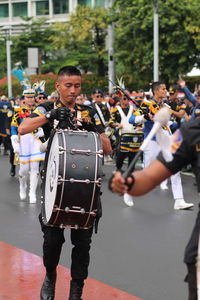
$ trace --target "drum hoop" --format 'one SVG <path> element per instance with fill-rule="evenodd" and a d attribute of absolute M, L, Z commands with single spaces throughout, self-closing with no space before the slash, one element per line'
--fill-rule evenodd
<path fill-rule="evenodd" d="M 64 134 L 64 130 L 60 131 L 61 130 L 55 132 L 59 133 L 58 134 L 58 140 L 60 135 L 61 137 L 62 135 L 62 145 L 63 143 L 62 147 L 66 149 L 66 142 Z M 58 207 L 60 208 L 62 204 L 63 194 L 64 192 L 65 182 L 62 182 L 61 191 L 60 199 L 59 202 Z M 58 210 L 55 217 L 53 224 L 54 225 L 56 223 L 59 216 L 59 210 Z M 66 172 L 66 164 L 64 164 L 62 172 L 64 175 Z M 66 153 L 64 150 L 64 154 L 63 161 L 66 162 Z M 61 132 L 61 136 L 60 134 Z"/>
<path fill-rule="evenodd" d="M 92 199 L 90 207 L 90 211 L 91 211 L 93 206 L 95 193 L 96 187 L 96 183 L 94 183 L 92 197 Z M 94 181 L 98 180 L 97 179 L 97 168 L 98 160 L 98 156 L 96 153 L 95 159 L 95 179 Z M 95 143 L 96 152 L 97 152 L 98 148 L 97 141 L 97 135 L 93 132 L 91 132 L 94 137 Z M 84 227 L 87 227 L 90 217 L 89 213 L 88 216 L 88 217 L 84 225 Z"/>

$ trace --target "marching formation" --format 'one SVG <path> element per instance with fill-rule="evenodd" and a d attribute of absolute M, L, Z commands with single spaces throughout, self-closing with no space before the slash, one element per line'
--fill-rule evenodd
<path fill-rule="evenodd" d="M 82 300 L 84 282 L 88 275 L 88 270 L 93 230 L 98 231 L 98 223 L 102 215 L 101 202 L 101 183 L 103 176 L 103 165 L 107 163 L 113 165 L 113 174 L 110 179 L 109 187 L 111 191 L 123 195 L 124 206 L 134 207 L 133 196 L 138 196 L 146 193 L 159 184 L 161 190 L 168 190 L 167 181 L 170 177 L 175 210 L 186 210 L 191 208 L 195 205 L 184 198 L 180 171 L 186 168 L 195 174 L 197 190 L 200 194 L 200 169 L 198 157 L 200 141 L 198 137 L 200 108 L 200 89 L 192 93 L 188 88 L 185 81 L 181 79 L 167 90 L 165 83 L 161 82 L 152 83 L 150 91 L 127 91 L 121 79 L 115 88 L 115 92 L 110 95 L 97 88 L 91 91 L 91 95 L 81 94 L 81 73 L 75 66 L 66 66 L 59 70 L 55 85 L 56 89 L 49 97 L 45 91 L 45 83 L 41 82 L 25 89 L 19 97 L 8 99 L 2 95 L 0 102 L 0 143 L 3 155 L 9 155 L 10 171 L 10 176 L 19 176 L 19 201 L 27 201 L 33 206 L 37 201 L 37 188 L 40 177 L 42 182 L 42 209 L 39 218 L 44 238 L 43 249 L 43 260 L 46 270 L 46 274 L 40 293 L 40 300 L 55 300 L 57 271 L 63 243 L 65 242 L 64 233 L 65 228 L 71 228 L 72 257 L 69 300 Z M 197 300 L 196 262 L 199 234 L 199 216 L 186 251 L 185 260 L 188 268 L 189 300 Z M 164 124 L 159 124 L 153 135 L 143 149 L 143 144 L 151 135 L 156 122 L 156 116 L 164 106 L 169 113 L 169 120 Z M 78 199 L 71 200 L 74 189 L 78 191 Z M 140 163 L 142 170 L 135 172 L 135 165 Z"/>

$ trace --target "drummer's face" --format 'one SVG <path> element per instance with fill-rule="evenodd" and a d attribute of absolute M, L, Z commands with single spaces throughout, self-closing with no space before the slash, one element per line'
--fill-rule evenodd
<path fill-rule="evenodd" d="M 73 107 L 75 104 L 76 97 L 80 94 L 81 88 L 81 76 L 73 75 L 65 75 L 59 77 L 56 83 L 56 88 L 59 93 L 60 97 L 60 101 L 65 105 L 71 107 Z"/>

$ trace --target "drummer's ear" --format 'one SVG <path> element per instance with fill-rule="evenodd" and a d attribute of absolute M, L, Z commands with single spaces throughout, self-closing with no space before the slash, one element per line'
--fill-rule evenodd
<path fill-rule="evenodd" d="M 59 81 L 56 81 L 55 83 L 55 87 L 58 93 L 59 90 L 59 88 L 60 84 Z"/>

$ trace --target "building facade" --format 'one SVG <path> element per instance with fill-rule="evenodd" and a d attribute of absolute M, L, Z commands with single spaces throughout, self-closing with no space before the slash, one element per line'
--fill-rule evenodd
<path fill-rule="evenodd" d="M 25 1 L 21 0 L 0 0 L 0 26 L 16 26 L 23 23 L 21 17 L 33 17 L 37 18 L 39 17 L 43 17 L 47 18 L 50 22 L 62 21 L 66 21 L 66 20 L 70 13 L 74 11 L 78 5 L 88 6 L 93 7 L 106 7 L 109 0 L 29 0 Z"/>

